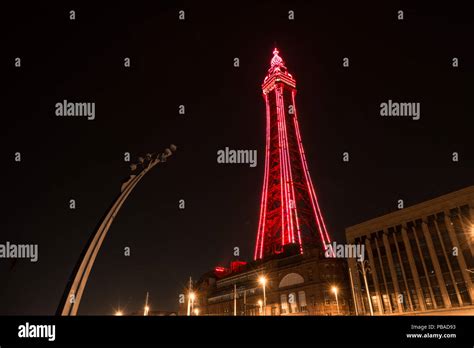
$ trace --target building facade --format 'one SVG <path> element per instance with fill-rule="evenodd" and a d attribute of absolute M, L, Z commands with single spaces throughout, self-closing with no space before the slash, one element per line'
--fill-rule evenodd
<path fill-rule="evenodd" d="M 341 259 L 331 258 L 326 258 L 320 248 L 309 249 L 303 254 L 299 254 L 299 248 L 295 244 L 292 251 L 283 253 L 265 261 L 255 261 L 247 264 L 237 272 L 232 272 L 220 277 L 218 270 L 204 275 L 193 287 L 193 292 L 195 296 L 193 307 L 198 309 L 200 315 L 235 315 L 244 316 L 271 315 L 349 315 L 352 299 L 348 285 L 346 261 Z M 259 281 L 259 277 L 266 277 L 265 297 L 263 293 L 263 285 Z M 179 313 L 186 316 L 186 307 L 187 303 L 183 303 Z"/>
<path fill-rule="evenodd" d="M 361 313 L 370 313 L 369 296 L 375 314 L 394 314 L 422 312 L 441 309 L 452 309 L 474 305 L 473 241 L 474 229 L 474 185 L 466 188 L 365 222 L 345 229 L 348 243 L 365 245 L 365 265 L 355 259 L 348 259 L 349 267 L 353 275 L 355 303 Z M 367 265 L 371 272 L 366 272 L 367 290 L 361 268 Z"/>

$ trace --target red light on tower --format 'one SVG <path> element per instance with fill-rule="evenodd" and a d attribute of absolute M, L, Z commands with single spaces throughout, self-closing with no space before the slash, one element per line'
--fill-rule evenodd
<path fill-rule="evenodd" d="M 285 245 L 290 244 L 298 245 L 300 253 L 304 253 L 305 246 L 320 243 L 325 251 L 330 239 L 320 209 L 313 184 L 309 173 L 299 127 L 295 102 L 296 86 L 296 81 L 288 72 L 283 60 L 279 55 L 279 51 L 275 47 L 270 67 L 262 85 L 263 95 L 266 105 L 266 138 L 264 178 L 259 222 L 254 259 L 261 259 L 271 255 L 281 253 Z"/>

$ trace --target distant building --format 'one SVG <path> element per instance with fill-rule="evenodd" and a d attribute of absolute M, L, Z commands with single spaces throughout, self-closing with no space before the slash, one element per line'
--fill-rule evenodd
<path fill-rule="evenodd" d="M 240 316 L 273 315 L 348 315 L 352 296 L 348 285 L 346 261 L 342 259 L 326 258 L 320 248 L 309 249 L 304 254 L 300 254 L 298 245 L 288 245 L 284 252 L 261 261 L 254 261 L 247 264 L 239 262 L 239 268 L 235 270 L 218 267 L 213 271 L 206 274 L 193 285 L 193 292 L 197 295 L 193 307 L 199 309 L 199 315 L 234 315 L 234 289 L 236 289 L 236 314 Z M 258 280 L 262 275 L 268 280 L 265 286 L 266 308 L 263 308 L 263 286 Z M 187 315 L 187 301 L 180 306 L 179 315 Z M 337 303 L 336 294 L 333 289 L 337 290 Z"/>
<path fill-rule="evenodd" d="M 346 229 L 347 243 L 365 244 L 366 257 L 371 270 L 367 275 L 368 286 L 375 314 L 392 314 L 410 312 L 420 312 L 438 309 L 455 308 L 472 305 L 474 300 L 473 246 L 474 226 L 474 185 L 466 188 L 359 224 Z M 362 266 L 354 259 L 347 259 L 353 275 L 356 302 L 361 312 L 369 313 L 369 304 L 362 274 L 356 270 Z"/>

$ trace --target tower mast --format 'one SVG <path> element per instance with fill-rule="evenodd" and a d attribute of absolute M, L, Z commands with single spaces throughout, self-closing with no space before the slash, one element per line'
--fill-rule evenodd
<path fill-rule="evenodd" d="M 314 186 L 311 179 L 302 142 L 295 103 L 296 87 L 296 81 L 288 71 L 283 60 L 279 55 L 279 51 L 275 47 L 268 72 L 262 85 L 263 96 L 266 104 L 266 133 L 265 164 L 259 223 L 254 258 L 255 260 L 281 253 L 286 245 L 293 245 L 298 249 L 299 253 L 303 253 L 306 247 L 312 245 L 321 245 L 324 250 L 331 241 L 320 209 Z"/>

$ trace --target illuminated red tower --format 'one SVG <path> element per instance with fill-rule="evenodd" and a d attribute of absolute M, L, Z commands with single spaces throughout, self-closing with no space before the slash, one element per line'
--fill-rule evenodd
<path fill-rule="evenodd" d="M 254 259 L 260 259 L 282 252 L 285 245 L 292 244 L 298 246 L 300 253 L 304 252 L 306 246 L 321 244 L 325 250 L 330 240 L 320 209 L 313 184 L 309 173 L 300 133 L 295 102 L 296 82 L 285 66 L 283 60 L 279 55 L 279 51 L 275 48 L 268 73 L 262 85 L 263 95 L 266 105 L 266 143 L 264 179 L 259 224 Z"/>

